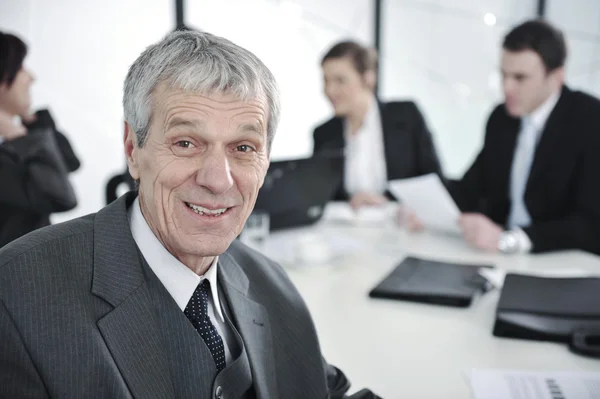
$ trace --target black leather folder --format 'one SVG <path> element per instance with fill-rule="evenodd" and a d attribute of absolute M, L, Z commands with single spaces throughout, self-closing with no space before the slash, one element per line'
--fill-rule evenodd
<path fill-rule="evenodd" d="M 583 278 L 549 278 L 515 274 L 507 274 L 498 304 L 493 332 L 494 336 L 568 343 L 573 351 L 592 356 L 600 356 L 600 278 L 589 277 Z"/>
<path fill-rule="evenodd" d="M 368 294 L 373 298 L 380 298 L 404 300 L 457 307 L 468 307 L 476 296 L 487 291 L 492 286 L 478 272 L 482 267 L 491 268 L 491 265 L 470 265 L 435 261 L 411 257 L 407 257 Z"/>

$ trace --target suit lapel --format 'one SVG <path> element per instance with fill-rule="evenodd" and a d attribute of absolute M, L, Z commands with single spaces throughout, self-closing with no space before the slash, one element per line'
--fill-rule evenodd
<path fill-rule="evenodd" d="M 397 154 L 397 151 L 402 148 L 401 144 L 394 142 L 396 138 L 400 139 L 400 135 L 393 134 L 394 128 L 391 116 L 388 111 L 384 103 L 377 100 L 377 105 L 379 109 L 385 158 L 386 171 L 386 175 L 389 181 L 393 174 L 392 171 L 400 168 L 392 167 L 391 163 L 402 160 Z"/>
<path fill-rule="evenodd" d="M 332 120 L 331 131 L 324 147 L 330 150 L 334 151 L 342 149 L 342 151 L 345 147 L 344 128 L 344 123 L 343 118 L 337 117 Z"/>
<path fill-rule="evenodd" d="M 563 123 L 564 117 L 569 105 L 569 96 L 571 92 L 568 88 L 564 87 L 560 97 L 556 105 L 550 114 L 543 130 L 535 152 L 527 184 L 527 191 L 531 184 L 535 183 L 536 179 L 542 175 L 543 169 L 545 164 L 550 161 L 555 160 L 556 148 L 560 148 L 560 140 L 562 139 L 564 126 Z"/>
<path fill-rule="evenodd" d="M 154 298 L 156 314 L 160 324 L 161 336 L 168 361 L 175 392 L 174 397 L 183 398 L 209 397 L 212 390 L 214 377 L 217 373 L 216 366 L 209 349 L 177 304 L 147 263 L 144 260 L 144 268 L 147 278 L 148 285 Z"/>
<path fill-rule="evenodd" d="M 278 397 L 272 339 L 271 331 L 268 316 L 264 307 L 248 298 L 249 280 L 240 266 L 227 251 L 219 259 L 219 278 L 233 317 L 241 336 L 248 355 L 252 373 L 254 388 L 259 398 L 273 398 Z"/>
<path fill-rule="evenodd" d="M 137 398 L 169 398 L 174 396 L 170 375 L 158 328 L 159 324 L 153 304 L 152 297 L 144 276 L 141 259 L 130 231 L 127 215 L 127 209 L 136 195 L 130 192 L 99 212 L 94 219 L 94 267 L 92 283 L 92 293 L 116 307 L 101 319 L 97 323 L 105 342 L 133 396 Z"/>
<path fill-rule="evenodd" d="M 503 189 L 502 191 L 506 194 L 505 198 L 509 200 L 511 193 L 510 188 L 513 162 L 521 126 L 520 119 L 508 117 L 510 118 L 506 120 L 506 125 L 502 128 L 501 148 L 491 148 L 488 150 L 492 151 L 494 161 L 491 166 L 493 169 L 492 174 L 498 176 L 498 182 Z"/>

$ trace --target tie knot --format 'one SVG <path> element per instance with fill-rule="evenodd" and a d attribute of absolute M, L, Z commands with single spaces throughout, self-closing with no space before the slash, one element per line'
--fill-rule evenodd
<path fill-rule="evenodd" d="M 208 280 L 204 279 L 200 283 L 196 288 L 186 307 L 184 311 L 185 315 L 192 320 L 198 320 L 203 317 L 208 317 L 208 304 L 210 293 L 210 284 Z"/>
<path fill-rule="evenodd" d="M 197 288 L 196 287 L 196 291 L 200 291 L 207 295 L 210 295 L 210 283 L 208 279 L 203 279 L 199 284 Z"/>

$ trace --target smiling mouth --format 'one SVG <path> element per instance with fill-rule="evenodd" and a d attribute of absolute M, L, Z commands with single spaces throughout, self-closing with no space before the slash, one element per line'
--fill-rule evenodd
<path fill-rule="evenodd" d="M 210 216 L 215 217 L 223 215 L 226 211 L 230 209 L 231 208 L 224 207 L 226 208 L 212 209 L 205 208 L 201 206 L 185 202 L 186 206 L 196 213 L 196 214 L 204 216 Z"/>

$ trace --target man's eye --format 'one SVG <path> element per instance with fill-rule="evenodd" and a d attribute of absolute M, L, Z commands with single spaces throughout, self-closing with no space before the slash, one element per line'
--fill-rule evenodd
<path fill-rule="evenodd" d="M 178 146 L 182 148 L 190 148 L 192 145 L 193 144 L 189 141 L 188 141 L 182 140 L 184 141 L 179 141 L 175 144 Z"/>
<path fill-rule="evenodd" d="M 237 147 L 237 150 L 244 153 L 249 152 L 253 150 L 249 145 L 241 145 Z"/>

